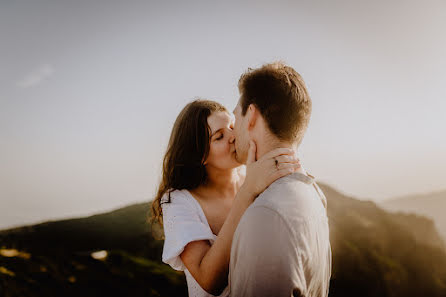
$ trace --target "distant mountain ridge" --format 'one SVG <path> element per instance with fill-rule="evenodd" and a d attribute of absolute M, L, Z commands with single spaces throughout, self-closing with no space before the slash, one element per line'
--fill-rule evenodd
<path fill-rule="evenodd" d="M 433 219 L 438 230 L 442 237 L 446 240 L 446 191 L 433 192 L 435 193 L 417 195 L 413 195 L 395 198 L 381 202 L 380 206 L 389 211 L 398 212 L 411 213 L 428 217 Z"/>
<path fill-rule="evenodd" d="M 91 297 L 105 294 L 110 297 L 123 296 L 187 296 L 187 290 L 183 274 L 175 271 L 160 261 L 163 241 L 153 239 L 151 226 L 147 222 L 149 211 L 149 203 L 139 203 L 110 212 L 88 217 L 50 222 L 0 231 L 0 248 L 11 248 L 27 252 L 31 255 L 30 259 L 0 256 L 0 290 L 8 291 L 8 296 L 78 296 Z M 446 297 L 446 256 L 445 245 L 431 220 L 420 216 L 389 213 L 370 201 L 362 201 L 343 195 L 329 186 L 320 184 L 327 198 L 330 229 L 330 238 L 333 254 L 333 270 L 329 297 L 380 297 L 419 296 Z M 109 254 L 104 260 L 94 260 L 90 255 L 93 251 L 104 250 Z M 160 231 L 157 227 L 154 232 Z"/>

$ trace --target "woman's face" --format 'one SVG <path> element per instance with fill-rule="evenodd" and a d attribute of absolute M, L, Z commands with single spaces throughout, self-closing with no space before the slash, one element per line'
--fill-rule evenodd
<path fill-rule="evenodd" d="M 215 112 L 210 115 L 207 120 L 211 130 L 210 141 L 210 149 L 209 154 L 205 163 L 206 168 L 213 167 L 219 169 L 231 169 L 240 166 L 241 164 L 237 162 L 235 150 L 233 127 L 234 121 L 228 112 L 222 111 L 219 112 Z"/>

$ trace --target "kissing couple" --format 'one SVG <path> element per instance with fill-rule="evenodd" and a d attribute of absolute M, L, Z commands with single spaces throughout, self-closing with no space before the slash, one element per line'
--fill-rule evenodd
<path fill-rule="evenodd" d="M 164 237 L 162 260 L 176 270 L 185 271 L 189 297 L 229 296 L 236 297 L 288 297 L 292 296 L 321 297 L 328 296 L 332 260 L 327 213 L 327 202 L 314 177 L 306 172 L 297 156 L 297 150 L 302 141 L 310 119 L 312 103 L 303 79 L 292 67 L 280 62 L 274 62 L 255 69 L 249 69 L 241 75 L 238 84 L 240 98 L 232 113 L 219 103 L 208 100 L 196 100 L 186 105 L 175 120 L 163 161 L 162 176 L 156 196 L 152 203 L 153 219 L 163 225 Z"/>

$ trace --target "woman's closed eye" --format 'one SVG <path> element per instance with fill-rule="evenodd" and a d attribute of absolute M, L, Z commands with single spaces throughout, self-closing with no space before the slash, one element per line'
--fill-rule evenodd
<path fill-rule="evenodd" d="M 222 132 L 217 138 L 214 139 L 218 140 L 222 139 L 224 135 L 223 134 Z"/>

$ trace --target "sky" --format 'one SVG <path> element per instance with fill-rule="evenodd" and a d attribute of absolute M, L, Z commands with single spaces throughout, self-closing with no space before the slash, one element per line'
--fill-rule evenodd
<path fill-rule="evenodd" d="M 174 120 L 184 105 L 197 97 L 219 101 L 232 111 L 238 100 L 237 80 L 248 67 L 258 67 L 267 62 L 282 60 L 297 70 L 304 78 L 313 102 L 313 113 L 300 153 L 304 168 L 321 182 L 331 185 L 343 193 L 365 200 L 381 201 L 392 197 L 432 192 L 446 189 L 446 89 L 446 2 L 433 0 L 421 1 L 245 1 L 99 1 L 0 0 L 0 228 L 32 223 L 50 219 L 85 216 L 152 199 L 160 178 L 162 159 Z"/>

